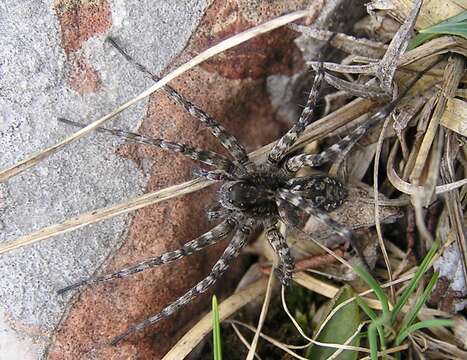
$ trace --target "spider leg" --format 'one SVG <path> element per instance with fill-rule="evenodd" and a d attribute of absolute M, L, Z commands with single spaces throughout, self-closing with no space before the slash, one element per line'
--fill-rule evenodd
<path fill-rule="evenodd" d="M 340 236 L 349 241 L 355 251 L 365 267 L 369 268 L 358 244 L 358 239 L 352 231 L 346 228 L 334 220 L 325 212 L 314 206 L 314 204 L 309 200 L 297 194 L 285 189 L 281 189 L 277 192 L 279 197 L 312 216 L 330 228 Z"/>
<path fill-rule="evenodd" d="M 398 98 L 390 103 L 374 114 L 364 123 L 355 128 L 351 133 L 347 135 L 339 141 L 320 153 L 318 154 L 300 154 L 290 158 L 286 161 L 285 166 L 288 171 L 295 172 L 304 166 L 316 167 L 333 160 L 340 155 L 348 152 L 368 130 L 387 117 L 393 110 L 401 98 Z"/>
<path fill-rule="evenodd" d="M 220 181 L 230 181 L 235 180 L 235 177 L 234 177 L 222 170 L 218 170 L 208 171 L 204 169 L 198 168 L 194 168 L 192 172 L 194 176 L 201 177 L 205 178 L 209 180 Z"/>
<path fill-rule="evenodd" d="M 212 151 L 196 148 L 191 146 L 162 139 L 153 138 L 143 135 L 137 133 L 129 132 L 117 129 L 110 129 L 102 127 L 98 127 L 96 130 L 100 132 L 114 135 L 135 143 L 139 143 L 148 145 L 181 154 L 187 157 L 215 167 L 218 169 L 222 169 L 228 172 L 235 168 L 232 161 L 225 157 Z M 58 118 L 58 121 L 78 127 L 85 127 L 85 125 L 63 118 Z"/>
<path fill-rule="evenodd" d="M 209 209 L 208 208 L 207 215 L 208 219 L 211 221 L 229 216 L 232 212 L 232 210 L 224 208 L 221 204 L 216 204 L 216 205 Z"/>
<path fill-rule="evenodd" d="M 305 107 L 303 110 L 299 119 L 287 133 L 281 137 L 271 150 L 268 156 L 268 162 L 271 164 L 276 164 L 281 161 L 286 153 L 294 144 L 298 138 L 304 131 L 311 121 L 317 101 L 320 87 L 324 77 L 324 71 L 321 62 L 321 66 L 317 70 L 311 90 Z"/>
<path fill-rule="evenodd" d="M 301 167 L 306 166 L 315 167 L 334 159 L 341 154 L 344 154 L 349 151 L 354 144 L 371 128 L 389 116 L 399 103 L 406 96 L 408 92 L 423 75 L 441 61 L 437 60 L 416 75 L 399 95 L 398 97 L 383 107 L 375 113 L 364 123 L 355 128 L 351 133 L 332 146 L 318 154 L 302 154 L 292 157 L 285 162 L 285 168 L 289 171 L 293 172 L 298 171 Z"/>
<path fill-rule="evenodd" d="M 278 211 L 279 217 L 284 223 L 293 227 L 297 227 L 302 228 L 305 224 L 305 219 L 301 216 L 299 214 L 296 207 L 292 205 L 286 201 L 278 197 L 277 201 Z"/>
<path fill-rule="evenodd" d="M 215 264 L 208 276 L 193 287 L 187 292 L 185 294 L 153 316 L 141 322 L 129 327 L 127 331 L 119 335 L 112 340 L 110 344 L 115 345 L 123 339 L 136 331 L 140 331 L 148 326 L 168 317 L 178 310 L 182 306 L 188 303 L 194 298 L 200 294 L 205 292 L 223 275 L 230 265 L 233 260 L 238 256 L 241 249 L 246 243 L 249 235 L 252 231 L 255 225 L 255 221 L 251 219 L 247 219 L 244 223 L 240 224 L 238 229 L 231 241 L 224 251 L 221 257 Z"/>
<path fill-rule="evenodd" d="M 59 290 L 58 293 L 61 294 L 65 292 L 85 285 L 89 285 L 114 279 L 126 277 L 145 270 L 151 268 L 166 264 L 190 255 L 222 240 L 233 231 L 237 223 L 233 218 L 229 218 L 206 233 L 195 239 L 188 242 L 181 248 L 177 250 L 168 252 L 156 257 L 150 258 L 130 267 L 125 268 L 114 273 L 104 275 L 86 279 L 70 285 Z"/>
<path fill-rule="evenodd" d="M 279 258 L 279 262 L 278 266 L 274 271 L 275 275 L 284 286 L 289 286 L 292 278 L 295 265 L 294 260 L 291 254 L 290 249 L 284 237 L 281 233 L 276 227 L 276 224 L 271 222 L 272 223 L 268 224 L 265 230 L 267 239 L 272 248 Z"/>
<path fill-rule="evenodd" d="M 241 164 L 246 164 L 251 163 L 244 148 L 234 136 L 228 133 L 226 129 L 219 124 L 216 120 L 201 109 L 189 101 L 174 89 L 168 85 L 164 85 L 163 89 L 169 97 L 180 105 L 190 114 L 208 127 L 214 136 L 216 136 L 229 153 Z M 146 67 L 134 59 L 112 38 L 108 36 L 107 40 L 125 59 L 143 73 L 147 74 L 152 80 L 156 82 L 160 80 L 158 76 L 149 71 Z"/>

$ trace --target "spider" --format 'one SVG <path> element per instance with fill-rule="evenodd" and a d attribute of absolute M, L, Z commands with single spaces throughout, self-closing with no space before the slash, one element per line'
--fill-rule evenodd
<path fill-rule="evenodd" d="M 181 307 L 209 289 L 225 272 L 247 242 L 250 234 L 262 228 L 270 245 L 278 257 L 278 266 L 273 272 L 284 286 L 289 285 L 293 277 L 294 260 L 284 237 L 277 227 L 279 220 L 293 226 L 297 223 L 296 216 L 298 209 L 316 218 L 349 242 L 365 264 L 357 244 L 355 235 L 330 217 L 327 213 L 336 209 L 344 203 L 348 192 L 345 185 L 338 179 L 325 175 L 295 177 L 295 173 L 305 166 L 316 167 L 332 160 L 349 149 L 373 126 L 389 115 L 409 89 L 421 76 L 423 72 L 416 77 L 397 98 L 383 107 L 341 140 L 320 153 L 311 155 L 303 154 L 286 156 L 312 119 L 324 74 L 322 65 L 316 71 L 309 97 L 300 117 L 287 133 L 281 137 L 270 151 L 265 162 L 258 164 L 252 162 L 241 143 L 229 133 L 212 117 L 186 99 L 174 89 L 167 85 L 162 89 L 189 113 L 205 125 L 226 149 L 231 159 L 212 151 L 195 148 L 188 145 L 161 139 L 151 138 L 140 134 L 101 127 L 97 131 L 121 137 L 129 141 L 149 145 L 180 154 L 210 166 L 213 170 L 195 169 L 194 175 L 222 183 L 218 195 L 218 201 L 207 213 L 209 220 L 221 220 L 220 224 L 204 234 L 188 242 L 181 248 L 146 260 L 116 272 L 82 280 L 59 290 L 59 294 L 82 286 L 129 276 L 147 269 L 169 263 L 190 255 L 233 235 L 222 255 L 214 265 L 209 275 L 176 300 L 149 318 L 128 327 L 127 331 L 115 337 L 110 343 L 114 345 L 133 333 L 172 315 Z M 114 47 L 132 64 L 155 81 L 160 80 L 144 66 L 136 61 L 113 39 L 109 37 L 108 42 Z M 85 125 L 61 118 L 61 122 L 80 127 Z"/>

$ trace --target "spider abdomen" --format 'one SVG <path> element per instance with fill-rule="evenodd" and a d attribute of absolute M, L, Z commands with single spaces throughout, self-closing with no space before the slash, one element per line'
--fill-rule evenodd
<path fill-rule="evenodd" d="M 315 175 L 311 176 L 295 178 L 289 180 L 286 185 L 287 189 L 311 201 L 315 207 L 328 212 L 332 211 L 340 207 L 344 202 L 347 197 L 348 192 L 344 185 L 338 179 L 325 175 Z"/>

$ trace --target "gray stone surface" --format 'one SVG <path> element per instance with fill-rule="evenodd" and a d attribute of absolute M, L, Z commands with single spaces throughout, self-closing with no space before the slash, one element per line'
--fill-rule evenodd
<path fill-rule="evenodd" d="M 53 9 L 54 1 L 6 1 L 0 2 L 0 170 L 10 166 L 33 152 L 38 151 L 63 139 L 75 130 L 54 120 L 59 116 L 89 123 L 149 86 L 150 82 L 130 66 L 103 41 L 108 33 L 88 39 L 80 51 L 99 74 L 102 84 L 97 92 L 81 95 L 70 88 L 65 80 L 66 60 L 60 41 L 58 20 Z M 0 256 L 0 359 L 35 359 L 40 357 L 67 305 L 67 297 L 56 296 L 56 290 L 74 280 L 93 273 L 117 246 L 131 217 L 122 216 L 38 243 Z M 142 193 L 145 185 L 145 175 L 130 161 L 114 154 L 119 140 L 92 134 L 23 173 L 0 185 L 0 241 L 9 240 L 90 210 L 107 206 Z M 176 55 L 181 51 L 203 13 L 207 1 L 189 0 L 172 2 L 159 1 L 115 0 L 111 2 L 112 24 L 109 33 L 116 37 L 144 63 L 159 72 Z M 129 129 L 135 129 L 144 115 L 145 105 L 144 100 L 113 121 L 112 126 Z"/>

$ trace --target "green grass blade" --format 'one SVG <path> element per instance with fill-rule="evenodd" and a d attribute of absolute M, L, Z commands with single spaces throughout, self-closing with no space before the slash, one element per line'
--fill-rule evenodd
<path fill-rule="evenodd" d="M 369 325 L 368 330 L 368 335 L 370 350 L 370 355 L 372 360 L 378 360 L 378 348 L 376 332 L 377 332 L 377 327 L 375 322 L 373 322 Z"/>
<path fill-rule="evenodd" d="M 444 21 L 430 27 L 420 30 L 420 33 L 416 36 L 409 42 L 408 49 L 409 50 L 413 49 L 437 36 L 444 34 L 447 35 L 454 35 L 461 36 L 467 39 L 467 11 L 465 11 Z"/>
<path fill-rule="evenodd" d="M 457 15 L 451 17 L 445 20 L 445 22 L 454 22 L 458 22 L 467 21 L 467 11 L 463 11 Z M 444 22 L 439 23 L 441 24 L 444 23 Z"/>
<path fill-rule="evenodd" d="M 407 48 L 407 51 L 411 50 L 434 38 L 439 36 L 439 34 L 425 33 L 419 33 L 409 41 L 409 44 Z"/>
<path fill-rule="evenodd" d="M 420 265 L 414 277 L 399 298 L 395 305 L 391 315 L 391 324 L 396 320 L 397 316 L 402 308 L 407 302 L 410 296 L 415 290 L 419 283 L 422 277 L 427 271 L 431 261 L 435 255 L 439 247 L 440 243 L 439 239 L 434 242 L 432 247 L 427 254 Z"/>
<path fill-rule="evenodd" d="M 357 303 L 372 321 L 372 324 L 375 324 L 380 340 L 381 346 L 385 348 L 385 342 L 384 331 L 381 325 L 379 324 L 382 322 L 375 313 L 361 297 L 357 296 L 356 301 Z M 372 341 L 376 341 L 377 340 L 374 339 L 370 340 L 370 346 Z M 368 335 L 369 337 L 370 335 L 370 330 Z M 375 334 L 371 334 L 372 337 Z"/>
<path fill-rule="evenodd" d="M 431 278 L 429 283 L 425 289 L 422 295 L 415 305 L 408 313 L 401 326 L 401 331 L 403 331 L 413 323 L 423 305 L 425 304 L 434 287 L 439 276 L 437 271 Z"/>
<path fill-rule="evenodd" d="M 212 303 L 213 325 L 213 348 L 214 360 L 222 360 L 221 337 L 220 333 L 220 329 L 219 312 L 217 299 L 215 295 L 212 298 Z"/>
<path fill-rule="evenodd" d="M 357 303 L 371 320 L 373 321 L 377 321 L 378 320 L 378 316 L 377 315 L 368 305 L 360 296 L 356 296 L 356 301 Z"/>
<path fill-rule="evenodd" d="M 386 295 L 383 290 L 375 279 L 365 270 L 359 265 L 354 269 L 357 273 L 373 290 L 375 294 L 381 303 L 382 304 L 383 318 L 389 319 L 390 314 L 389 310 L 388 299 Z"/>
<path fill-rule="evenodd" d="M 450 23 L 440 24 L 436 26 L 421 31 L 421 33 L 428 34 L 445 34 L 462 36 L 467 38 L 467 21 L 462 21 L 464 22 L 454 23 Z"/>
<path fill-rule="evenodd" d="M 407 337 L 409 335 L 415 331 L 425 328 L 444 327 L 448 327 L 454 326 L 454 321 L 445 319 L 433 319 L 431 320 L 427 320 L 423 321 L 413 324 L 400 333 L 396 339 L 396 346 L 400 345 Z"/>
<path fill-rule="evenodd" d="M 381 349 L 386 351 L 386 346 L 384 334 L 383 329 L 383 324 L 385 323 L 385 319 L 379 318 L 375 320 L 377 321 L 372 321 L 368 328 L 368 337 L 370 349 L 370 356 L 372 360 L 378 360 L 378 346 L 376 333 L 379 333 Z M 383 356 L 383 359 L 386 359 L 386 356 Z"/>

